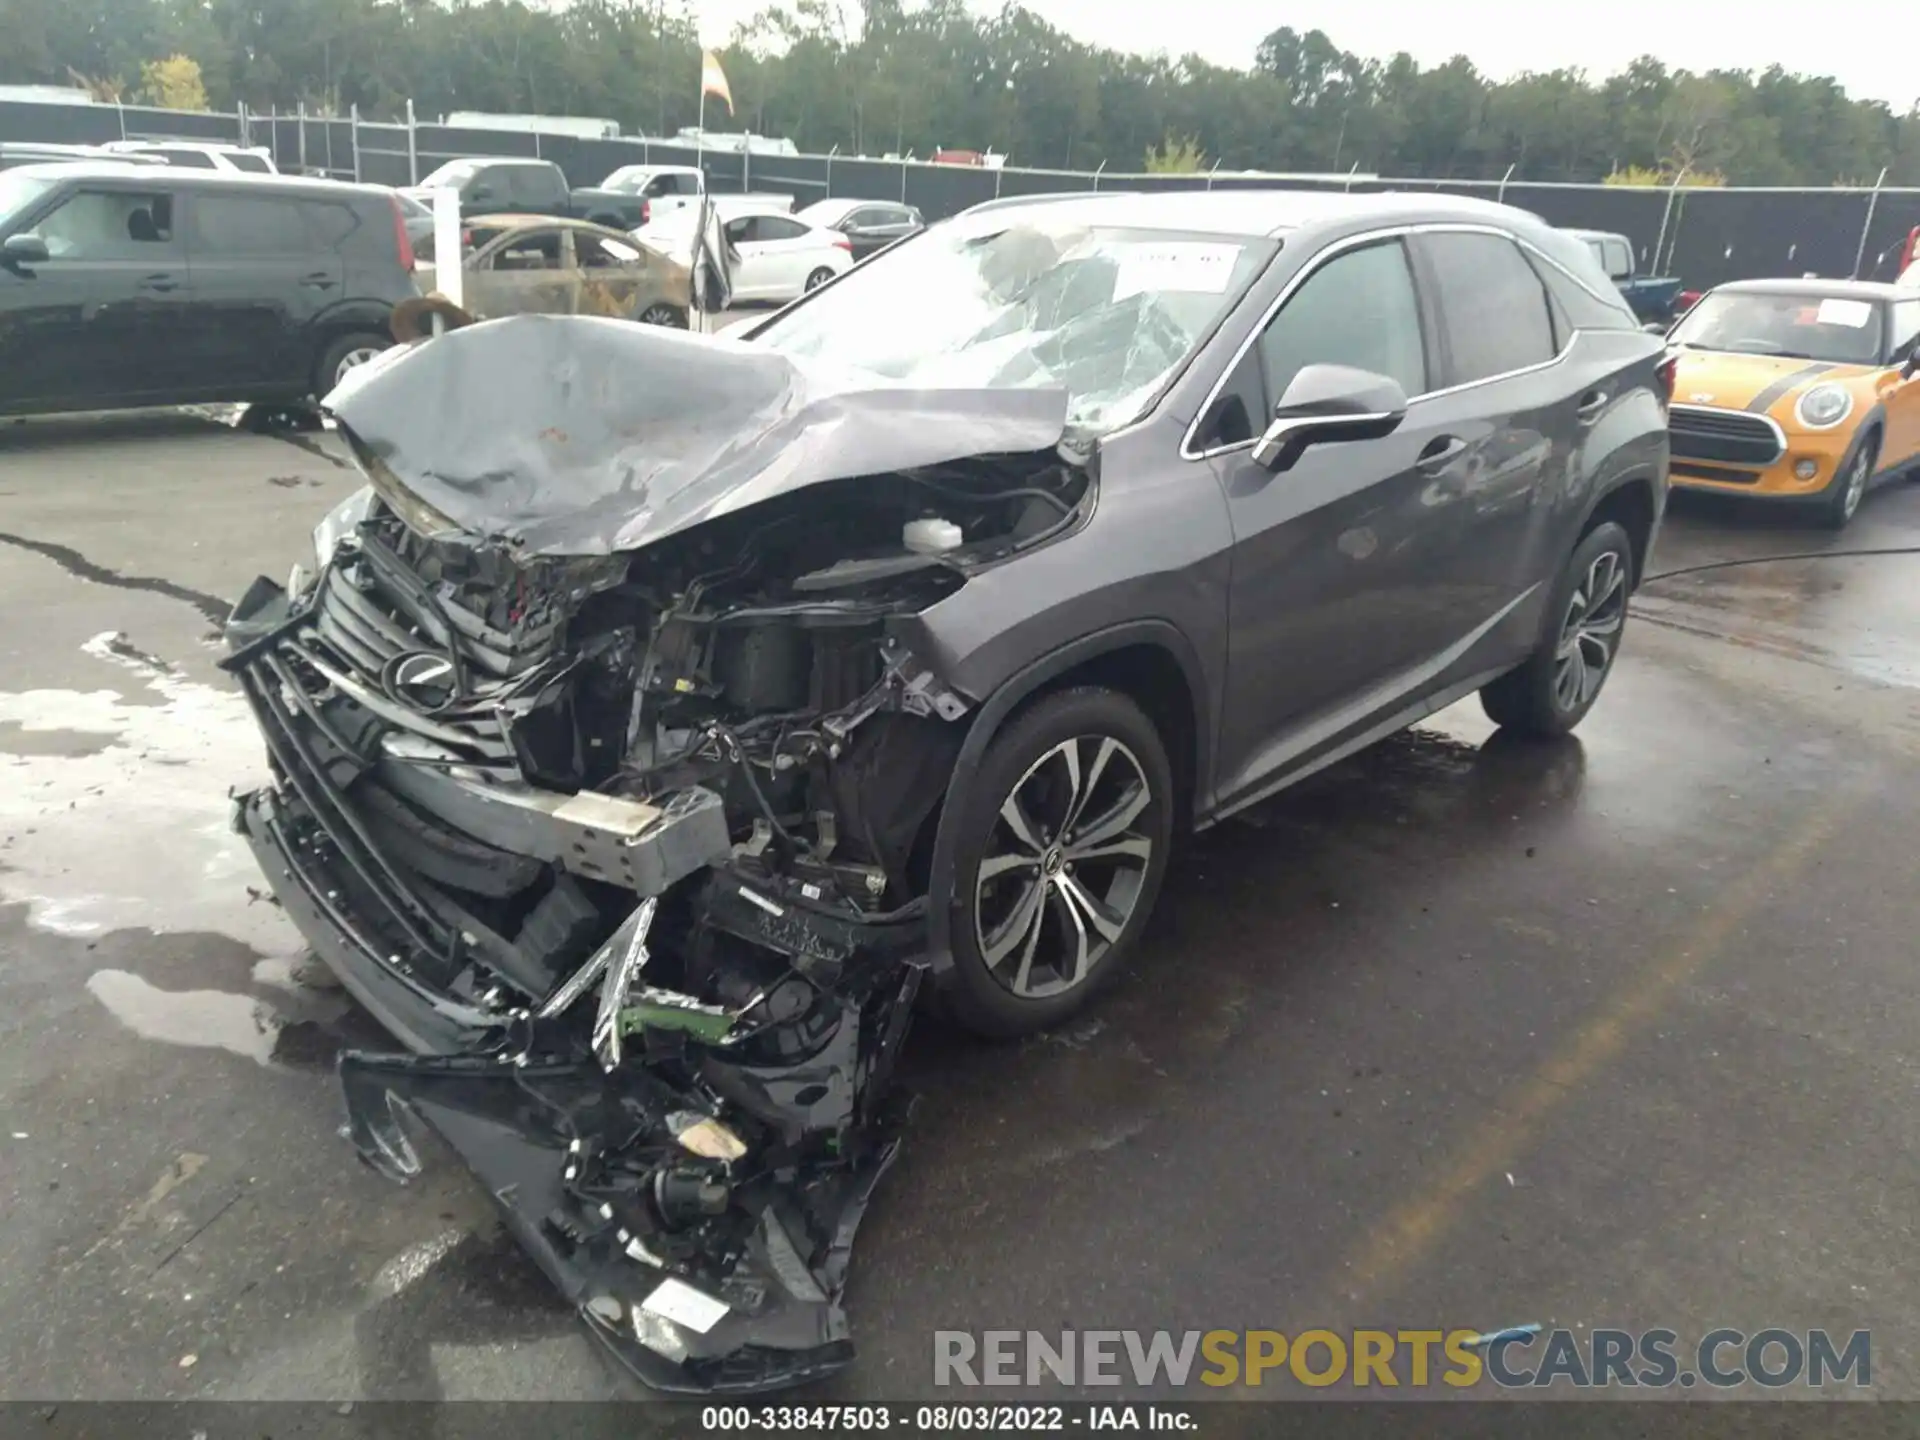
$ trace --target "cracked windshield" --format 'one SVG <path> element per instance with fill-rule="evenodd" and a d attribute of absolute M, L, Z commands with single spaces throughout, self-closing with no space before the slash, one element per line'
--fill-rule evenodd
<path fill-rule="evenodd" d="M 1064 388 L 1069 394 L 1068 428 L 1084 433 L 1107 432 L 1130 420 L 1221 317 L 1277 248 L 1275 241 L 1077 224 L 1022 224 L 990 213 L 920 237 L 760 331 L 758 343 L 789 354 L 852 364 L 891 380 L 923 387 Z M 897 317 L 916 312 L 916 324 L 902 327 Z"/>

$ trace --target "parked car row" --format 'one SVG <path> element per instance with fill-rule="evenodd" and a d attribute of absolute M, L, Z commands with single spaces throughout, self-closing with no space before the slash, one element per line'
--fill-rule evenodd
<path fill-rule="evenodd" d="M 346 372 L 391 344 L 387 320 L 395 303 L 415 294 L 410 245 L 396 198 L 386 189 L 318 180 L 88 161 L 0 172 L 0 412 L 11 413 L 224 401 L 290 402 L 329 391 Z"/>
<path fill-rule="evenodd" d="M 291 403 L 326 394 L 347 372 L 391 344 L 388 318 L 395 304 L 434 287 L 434 184 L 408 191 L 278 175 L 263 152 L 196 142 L 117 142 L 111 146 L 0 145 L 0 414 L 225 400 Z M 557 167 L 477 162 L 435 173 L 468 182 L 460 258 L 464 309 L 477 320 L 522 313 L 593 314 L 685 328 L 690 317 L 693 208 L 677 207 L 646 228 L 558 215 Z M 823 202 L 814 222 L 790 215 L 790 196 L 719 196 L 738 299 L 780 302 L 802 294 L 851 269 L 857 257 L 923 227 L 917 210 L 878 202 Z M 681 185 L 698 201 L 698 171 L 631 167 L 608 178 L 640 208 Z M 546 185 L 547 210 L 521 213 L 488 209 L 485 203 L 528 182 Z M 567 192 L 567 206 L 600 192 Z"/>

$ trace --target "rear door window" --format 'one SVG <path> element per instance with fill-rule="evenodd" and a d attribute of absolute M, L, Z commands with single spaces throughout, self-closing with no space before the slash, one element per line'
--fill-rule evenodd
<path fill-rule="evenodd" d="M 1559 352 L 1544 284 L 1512 239 L 1478 232 L 1438 232 L 1419 236 L 1418 241 L 1434 274 L 1437 304 L 1443 319 L 1450 362 L 1448 385 L 1466 384 L 1547 363 Z"/>
<path fill-rule="evenodd" d="M 239 196 L 201 192 L 193 198 L 192 246 L 197 255 L 269 256 L 302 254 L 313 249 L 303 205 L 291 198 L 263 196 Z"/>
<path fill-rule="evenodd" d="M 561 232 L 557 230 L 523 231 L 514 235 L 494 254 L 487 267 L 497 272 L 536 270 L 557 270 L 563 267 Z"/>
<path fill-rule="evenodd" d="M 576 232 L 574 245 L 583 269 L 607 269 L 627 267 L 645 268 L 645 252 L 641 246 L 588 232 Z"/>
<path fill-rule="evenodd" d="M 810 228 L 801 222 L 783 216 L 763 215 L 754 218 L 750 238 L 759 241 L 780 241 L 798 239 L 810 233 Z"/>

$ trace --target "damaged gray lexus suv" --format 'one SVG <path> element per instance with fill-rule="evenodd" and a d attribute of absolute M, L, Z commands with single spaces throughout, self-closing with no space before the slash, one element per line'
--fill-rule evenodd
<path fill-rule="evenodd" d="M 368 484 L 316 529 L 314 569 L 252 586 L 229 621 L 227 661 L 260 720 L 272 778 L 234 811 L 287 912 L 348 988 L 411 1052 L 342 1057 L 350 1134 L 362 1158 L 398 1180 L 418 1173 L 421 1127 L 440 1135 L 481 1178 L 516 1235 L 610 1351 L 651 1385 L 703 1393 L 756 1391 L 826 1375 L 852 1356 L 840 1299 L 854 1224 L 896 1147 L 900 1112 L 886 1085 L 921 993 L 979 1033 L 1010 1037 L 1059 1022 L 1112 980 L 1140 939 L 1177 833 L 1210 823 L 1477 690 L 1495 722 L 1543 737 L 1570 731 L 1602 691 L 1664 506 L 1671 366 L 1580 245 L 1515 209 L 1436 196 L 1219 192 L 998 201 L 926 230 L 745 331 L 716 339 L 592 318 L 526 316 L 464 326 L 394 350 L 352 373 L 327 403 Z"/>

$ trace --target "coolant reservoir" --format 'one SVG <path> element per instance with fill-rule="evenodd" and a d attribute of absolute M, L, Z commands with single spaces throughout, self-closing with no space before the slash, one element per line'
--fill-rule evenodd
<path fill-rule="evenodd" d="M 941 518 L 923 518 L 911 521 L 904 526 L 903 543 L 909 551 L 922 554 L 940 554 L 956 549 L 963 543 L 963 533 L 959 525 Z"/>

